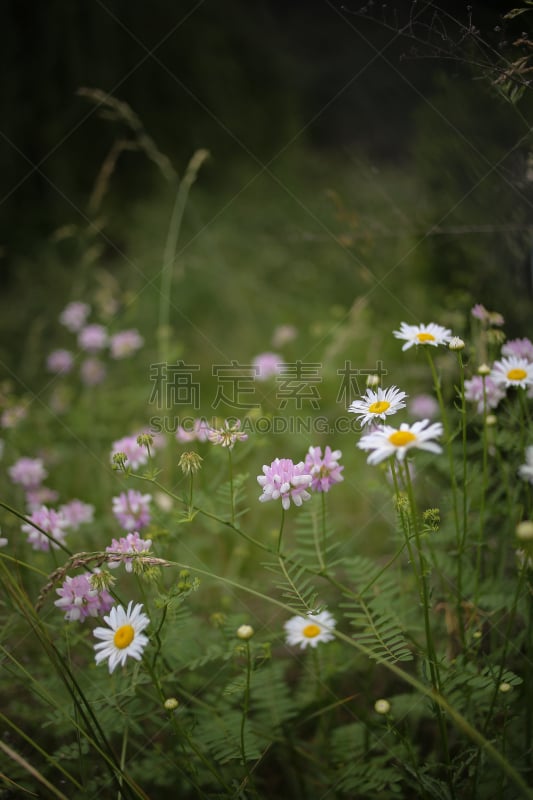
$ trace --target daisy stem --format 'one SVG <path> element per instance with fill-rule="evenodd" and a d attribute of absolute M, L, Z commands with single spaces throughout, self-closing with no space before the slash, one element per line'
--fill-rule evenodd
<path fill-rule="evenodd" d="M 285 510 L 282 505 L 281 514 L 281 520 L 277 546 L 277 554 L 280 555 L 281 553 L 282 538 L 284 526 L 285 518 Z"/>
<path fill-rule="evenodd" d="M 426 563 L 423 553 L 420 532 L 418 515 L 408 463 L 407 460 L 404 464 L 404 470 L 416 545 L 419 562 L 419 568 L 425 631 L 427 656 L 432 686 L 435 693 L 440 693 L 440 676 L 429 616 L 430 596 L 426 572 Z M 448 745 L 447 728 L 442 709 L 438 703 L 434 702 L 434 707 L 438 723 L 442 744 L 447 766 L 448 780 L 451 796 L 455 796 Z"/>
<path fill-rule="evenodd" d="M 463 463 L 462 476 L 462 537 L 457 527 L 456 532 L 458 541 L 457 564 L 457 613 L 459 632 L 463 647 L 465 642 L 464 637 L 464 626 L 462 596 L 462 571 L 463 557 L 468 523 L 467 520 L 468 512 L 467 493 L 466 489 L 467 485 L 467 422 L 466 403 L 464 381 L 464 365 L 461 352 L 458 350 L 457 354 L 459 369 L 461 409 L 460 407 L 462 458 Z"/>
<path fill-rule="evenodd" d="M 414 556 L 411 545 L 411 537 L 409 520 L 404 513 L 404 509 L 402 506 L 402 494 L 400 489 L 393 456 L 390 462 L 391 471 L 395 492 L 397 509 L 401 522 L 409 557 L 409 563 L 411 564 L 422 602 L 422 596 L 420 590 L 420 581 Z"/>
<path fill-rule="evenodd" d="M 459 519 L 458 498 L 457 480 L 455 472 L 452 443 L 446 410 L 441 389 L 441 382 L 432 356 L 427 347 L 426 351 L 441 415 L 445 438 L 445 444 L 449 462 L 449 468 L 452 492 L 452 499 L 454 523 L 456 535 L 457 557 L 457 590 L 455 594 L 457 601 L 458 626 L 461 641 L 464 645 L 464 631 L 462 601 L 462 543 L 466 534 L 466 526 L 461 534 Z M 460 364 L 462 406 L 463 416 L 465 412 L 464 403 L 464 371 L 462 367 L 462 361 L 459 351 L 458 353 Z M 465 478 L 466 462 L 466 456 L 464 448 L 465 439 L 463 439 L 463 479 Z M 466 486 L 464 482 L 463 487 L 463 513 L 466 500 Z M 463 525 L 465 525 L 465 520 L 463 515 Z"/>

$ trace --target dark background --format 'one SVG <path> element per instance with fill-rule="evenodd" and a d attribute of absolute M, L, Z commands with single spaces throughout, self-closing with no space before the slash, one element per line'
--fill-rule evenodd
<path fill-rule="evenodd" d="M 376 3 L 300 2 L 227 0 L 132 2 L 128 0 L 49 0 L 45 2 L 7 0 L 0 5 L 2 81 L 0 115 L 0 246 L 3 290 L 8 293 L 16 278 L 20 254 L 33 253 L 56 226 L 79 221 L 97 171 L 116 136 L 116 128 L 102 124 L 98 107 L 75 94 L 80 86 L 97 87 L 130 104 L 164 153 L 168 154 L 178 170 L 199 146 L 209 149 L 214 158 L 203 179 L 216 191 L 237 162 L 267 163 L 293 139 L 322 158 L 341 159 L 346 147 L 357 148 L 376 163 L 393 163 L 418 172 L 428 191 L 427 225 L 441 218 L 456 190 L 468 192 L 488 164 L 500 164 L 494 175 L 461 211 L 461 225 L 494 227 L 494 239 L 482 243 L 494 256 L 493 263 L 472 250 L 473 241 L 459 238 L 428 242 L 424 258 L 433 265 L 431 279 L 477 291 L 489 302 L 502 300 L 495 249 L 505 260 L 506 280 L 517 297 L 516 316 L 523 318 L 522 303 L 530 290 L 531 192 L 524 179 L 529 148 L 530 91 L 514 106 L 498 95 L 493 82 L 495 71 L 528 50 L 512 44 L 530 25 L 529 13 L 507 23 L 502 15 L 517 3 Z M 127 152 L 117 166 L 113 188 L 118 204 L 133 192 L 149 194 L 157 177 L 149 163 Z M 465 276 L 465 259 L 473 257 L 476 263 Z"/>

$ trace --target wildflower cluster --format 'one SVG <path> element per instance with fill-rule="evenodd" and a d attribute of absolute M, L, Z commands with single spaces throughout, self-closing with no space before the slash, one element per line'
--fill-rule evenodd
<path fill-rule="evenodd" d="M 81 382 L 87 386 L 96 386 L 106 379 L 107 367 L 101 356 L 108 349 L 111 360 L 121 360 L 134 355 L 144 344 L 144 340 L 136 328 L 110 333 L 105 326 L 97 323 L 87 323 L 92 310 L 87 303 L 75 301 L 68 304 L 60 314 L 59 321 L 70 332 L 77 335 L 76 343 L 80 353 L 76 354 L 70 350 L 59 348 L 49 353 L 46 360 L 46 365 L 49 372 L 58 375 L 66 375 L 72 372 L 81 355 L 80 374 Z"/>

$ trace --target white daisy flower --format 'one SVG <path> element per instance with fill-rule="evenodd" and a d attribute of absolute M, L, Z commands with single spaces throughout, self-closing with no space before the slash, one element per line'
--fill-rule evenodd
<path fill-rule="evenodd" d="M 150 620 L 142 611 L 143 605 L 138 603 L 132 610 L 133 601 L 129 602 L 126 612 L 121 605 L 113 607 L 108 616 L 104 616 L 104 620 L 109 627 L 98 627 L 93 631 L 95 638 L 103 640 L 93 646 L 96 652 L 95 659 L 97 664 L 108 659 L 109 671 L 111 674 L 117 665 L 124 666 L 128 656 L 141 661 L 143 650 L 149 640 L 142 632 L 149 624 Z"/>
<path fill-rule="evenodd" d="M 407 397 L 406 392 L 400 391 L 397 387 L 393 386 L 386 389 L 380 388 L 374 391 L 370 388 L 366 389 L 366 394 L 359 400 L 352 402 L 348 410 L 350 412 L 359 414 L 357 421 L 364 425 L 371 423 L 378 419 L 385 420 L 387 416 L 394 414 L 400 409 L 405 408 L 406 404 L 403 399 Z"/>
<path fill-rule="evenodd" d="M 309 645 L 315 648 L 319 642 L 329 642 L 335 638 L 331 631 L 335 628 L 336 622 L 332 615 L 327 611 L 323 611 L 318 613 L 307 616 L 295 616 L 288 620 L 284 625 L 286 636 L 287 644 L 292 645 L 300 645 L 301 649 L 305 649 Z"/>
<path fill-rule="evenodd" d="M 427 419 L 415 422 L 411 425 L 404 423 L 398 429 L 385 425 L 363 436 L 357 445 L 360 449 L 372 451 L 367 459 L 367 463 L 374 465 L 392 456 L 396 456 L 398 460 L 403 461 L 409 449 L 416 448 L 436 453 L 442 452 L 442 448 L 433 439 L 442 435 L 443 428 L 441 423 L 432 423 Z"/>
<path fill-rule="evenodd" d="M 533 484 L 533 446 L 526 447 L 526 463 L 519 467 L 518 472 L 519 477 Z"/>
<path fill-rule="evenodd" d="M 533 363 L 528 362 L 527 359 L 515 356 L 510 356 L 495 362 L 489 377 L 498 385 L 507 387 L 516 386 L 526 388 L 533 385 Z"/>
<path fill-rule="evenodd" d="M 451 338 L 451 330 L 447 329 L 440 325 L 433 323 L 416 325 L 412 325 L 402 322 L 399 331 L 394 331 L 393 334 L 396 338 L 406 340 L 401 350 L 404 351 L 415 345 L 425 345 L 438 346 L 442 344 L 446 344 Z"/>

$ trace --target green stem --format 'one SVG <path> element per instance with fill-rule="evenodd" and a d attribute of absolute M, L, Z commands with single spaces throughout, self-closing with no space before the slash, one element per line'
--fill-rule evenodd
<path fill-rule="evenodd" d="M 119 788 L 117 796 L 117 800 L 122 800 L 123 795 L 122 794 L 123 776 L 126 762 L 126 758 L 128 739 L 128 725 L 127 716 L 125 716 L 125 721 L 123 734 L 121 751 L 120 760 L 120 772 L 118 778 Z"/>
<path fill-rule="evenodd" d="M 189 162 L 183 179 L 179 182 L 170 221 L 165 245 L 161 278 L 159 313 L 159 362 L 165 363 L 169 355 L 169 345 L 170 335 L 169 324 L 171 300 L 172 279 L 178 241 L 185 208 L 190 189 L 196 178 L 202 164 L 208 156 L 208 151 L 200 150 L 194 154 Z"/>
<path fill-rule="evenodd" d="M 418 556 L 422 598 L 427 655 L 432 686 L 435 693 L 440 693 L 440 677 L 438 663 L 435 649 L 429 615 L 430 601 L 426 569 L 426 562 L 423 554 L 418 515 L 408 463 L 404 462 L 404 469 L 416 546 Z M 452 771 L 448 745 L 448 737 L 446 723 L 440 706 L 436 702 L 434 706 L 438 723 L 444 753 L 447 765 L 448 782 L 452 798 L 455 796 Z"/>
<path fill-rule="evenodd" d="M 228 456 L 229 472 L 230 492 L 231 514 L 231 521 L 232 525 L 235 525 L 235 512 L 234 491 L 233 470 L 231 452 L 231 448 L 229 447 L 227 448 Z"/>
<path fill-rule="evenodd" d="M 282 505 L 281 516 L 281 520 L 277 546 L 277 554 L 279 555 L 281 552 L 282 538 L 284 526 L 285 518 L 285 510 Z"/>
<path fill-rule="evenodd" d="M 322 528 L 322 554 L 320 560 L 320 564 L 321 570 L 325 571 L 327 563 L 327 512 L 326 493 L 322 490 L 321 495 Z"/>
<path fill-rule="evenodd" d="M 483 391 L 483 432 L 482 473 L 482 484 L 479 513 L 479 528 L 477 544 L 475 577 L 474 604 L 477 609 L 479 595 L 479 588 L 482 566 L 482 554 L 484 535 L 485 502 L 486 498 L 488 478 L 488 437 L 487 414 L 487 403 L 486 376 L 482 375 Z"/>

